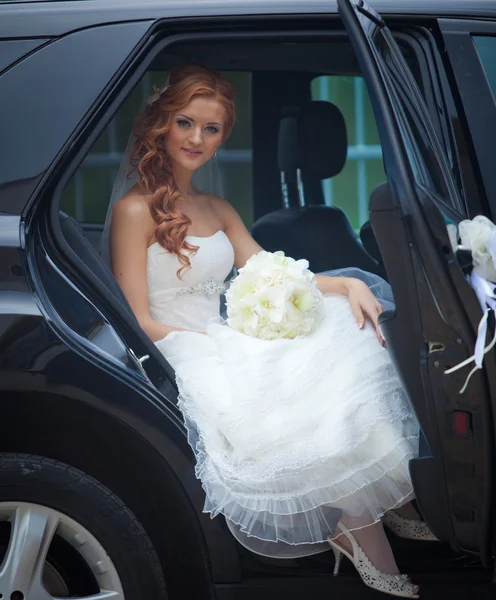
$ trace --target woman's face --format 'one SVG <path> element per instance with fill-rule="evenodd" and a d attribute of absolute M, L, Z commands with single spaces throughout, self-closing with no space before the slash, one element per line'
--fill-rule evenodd
<path fill-rule="evenodd" d="M 184 109 L 173 114 L 171 128 L 167 134 L 165 144 L 166 153 L 173 162 L 188 170 L 194 171 L 210 160 L 223 140 L 225 117 L 225 108 L 214 98 L 196 97 Z"/>

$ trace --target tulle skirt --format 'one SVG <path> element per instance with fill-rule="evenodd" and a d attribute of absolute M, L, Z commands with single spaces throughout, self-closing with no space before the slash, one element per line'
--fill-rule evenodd
<path fill-rule="evenodd" d="M 175 369 L 180 395 L 180 407 L 184 415 L 190 442 L 196 456 L 196 475 L 201 481 L 206 494 L 204 510 L 214 516 L 223 513 L 232 532 L 240 542 L 254 552 L 277 557 L 293 557 L 311 554 L 327 549 L 326 540 L 331 536 L 342 511 L 346 512 L 348 525 L 352 519 L 352 529 L 376 523 L 387 510 L 401 505 L 414 498 L 407 462 L 418 454 L 418 424 L 386 350 L 379 344 L 372 324 L 359 331 L 346 297 L 331 295 L 324 298 L 326 314 L 317 331 L 304 339 L 267 341 L 256 339 L 234 331 L 220 319 L 208 323 L 206 335 L 193 332 L 173 332 L 156 344 Z"/>

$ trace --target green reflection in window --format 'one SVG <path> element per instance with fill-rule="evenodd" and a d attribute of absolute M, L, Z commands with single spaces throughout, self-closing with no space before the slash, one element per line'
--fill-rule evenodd
<path fill-rule="evenodd" d="M 483 66 L 494 97 L 496 100 L 496 37 L 482 36 L 474 36 L 474 40 Z"/>

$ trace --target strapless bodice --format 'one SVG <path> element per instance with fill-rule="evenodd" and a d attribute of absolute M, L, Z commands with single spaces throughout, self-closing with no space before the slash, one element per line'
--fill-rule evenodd
<path fill-rule="evenodd" d="M 157 242 L 148 247 L 147 264 L 147 272 L 149 307 L 152 318 L 167 325 L 203 332 L 208 321 L 219 315 L 220 305 L 220 297 L 225 288 L 224 282 L 232 270 L 234 261 L 234 250 L 226 234 L 220 230 L 208 237 L 187 236 L 187 241 L 198 248 L 197 252 L 190 256 L 191 268 L 182 270 L 182 279 L 178 279 L 177 272 L 182 265 L 176 255 L 168 252 Z"/>

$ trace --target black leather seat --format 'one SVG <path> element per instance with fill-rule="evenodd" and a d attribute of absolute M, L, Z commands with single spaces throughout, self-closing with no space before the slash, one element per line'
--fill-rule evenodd
<path fill-rule="evenodd" d="M 306 258 L 312 271 L 317 273 L 339 268 L 354 266 L 370 272 L 378 273 L 378 265 L 366 252 L 358 240 L 348 218 L 340 208 L 321 205 L 317 206 L 286 208 L 267 214 L 258 221 L 253 229 L 253 236 L 262 247 L 269 251 L 283 250 L 285 254 L 295 259 Z"/>
<path fill-rule="evenodd" d="M 338 207 L 325 206 L 321 180 L 333 177 L 342 171 L 346 161 L 347 151 L 347 133 L 343 115 L 336 106 L 328 102 L 312 101 L 293 111 L 281 120 L 278 144 L 278 165 L 282 174 L 283 188 L 283 203 L 286 207 L 263 216 L 255 222 L 252 228 L 252 234 L 256 241 L 268 251 L 282 250 L 294 259 L 305 258 L 309 261 L 311 270 L 316 272 L 345 267 L 357 267 L 370 272 L 381 274 L 381 270 L 374 258 L 367 253 L 357 237 L 345 213 Z M 299 206 L 294 206 L 294 186 L 300 180 Z"/>
<path fill-rule="evenodd" d="M 382 266 L 382 257 L 374 234 L 372 228 L 370 221 L 368 221 L 362 225 L 359 233 L 360 239 L 364 247 L 371 256 Z"/>

